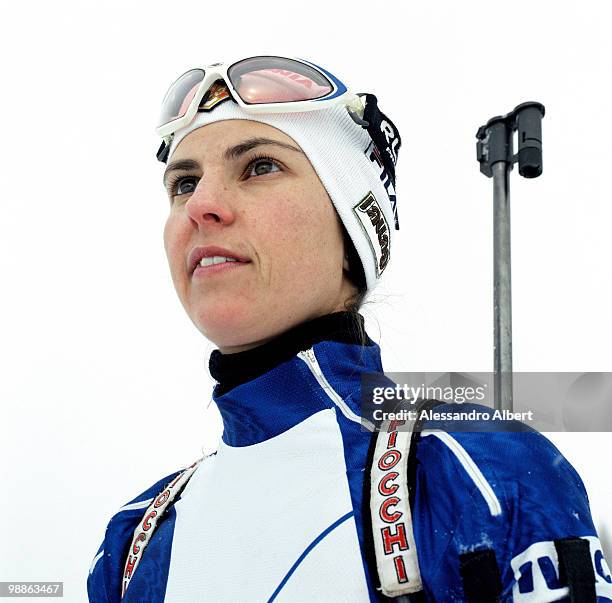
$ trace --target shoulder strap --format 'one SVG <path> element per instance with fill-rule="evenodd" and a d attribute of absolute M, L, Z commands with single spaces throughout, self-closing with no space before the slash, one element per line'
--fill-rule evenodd
<path fill-rule="evenodd" d="M 555 540 L 554 544 L 559 560 L 560 582 L 568 586 L 571 603 L 594 603 L 597 599 L 595 584 L 596 580 L 588 540 L 576 537 L 569 537 Z"/>
<path fill-rule="evenodd" d="M 503 588 L 498 563 L 493 549 L 480 549 L 475 551 L 464 553 L 459 556 L 460 571 L 464 593 L 467 603 L 496 603 L 500 600 Z"/>
<path fill-rule="evenodd" d="M 415 493 L 416 447 L 424 421 L 420 419 L 424 410 L 429 410 L 443 403 L 436 400 L 421 400 L 401 414 L 405 419 L 382 422 L 377 434 L 370 472 L 370 507 L 372 532 L 376 562 L 382 593 L 388 597 L 399 597 L 399 601 L 416 600 L 417 594 L 423 591 L 412 524 L 412 509 Z"/>
<path fill-rule="evenodd" d="M 172 505 L 183 490 L 204 457 L 203 457 L 180 473 L 164 488 L 147 509 L 142 519 L 135 529 L 125 564 L 122 582 L 121 598 L 123 598 L 131 580 L 142 558 L 143 553 L 158 525 L 159 520 Z"/>

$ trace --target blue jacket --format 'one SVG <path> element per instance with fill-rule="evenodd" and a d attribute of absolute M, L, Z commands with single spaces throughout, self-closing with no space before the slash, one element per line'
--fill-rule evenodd
<path fill-rule="evenodd" d="M 127 603 L 222 601 L 383 601 L 373 555 L 367 472 L 373 435 L 360 424 L 360 376 L 365 372 L 383 372 L 379 346 L 369 339 L 363 348 L 345 328 L 330 329 L 346 313 L 338 313 L 286 334 L 275 345 L 283 350 L 268 363 L 265 359 L 272 345 L 232 355 L 230 366 L 211 374 L 222 381 L 212 393 L 223 418 L 224 430 L 218 451 L 202 460 L 177 498 L 158 519 L 156 530 L 140 556 L 123 599 Z M 567 569 L 561 569 L 555 541 L 581 539 L 588 552 L 598 601 L 612 601 L 612 580 L 592 521 L 585 489 L 575 470 L 548 439 L 534 431 L 453 432 L 446 425 L 427 423 L 415 451 L 412 521 L 423 590 L 418 601 L 468 601 L 469 588 L 478 590 L 480 569 L 497 572 L 502 601 L 536 602 L 568 600 Z M 109 522 L 104 539 L 92 563 L 87 584 L 90 603 L 114 603 L 120 600 L 125 563 L 132 551 L 132 540 L 159 494 L 181 473 L 177 472 L 162 479 L 119 509 Z M 448 409 L 458 405 L 443 405 L 435 410 Z"/>

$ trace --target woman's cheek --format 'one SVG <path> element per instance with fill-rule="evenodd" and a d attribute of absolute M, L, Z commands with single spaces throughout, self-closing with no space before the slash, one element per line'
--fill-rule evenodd
<path fill-rule="evenodd" d="M 167 219 L 164 226 L 163 233 L 164 247 L 169 261 L 171 258 L 171 252 L 175 238 L 173 234 L 174 230 L 174 220 L 171 214 Z"/>
<path fill-rule="evenodd" d="M 164 239 L 164 245 L 172 277 L 177 286 L 180 279 L 180 272 L 183 266 L 184 260 L 185 249 L 183 249 L 177 222 L 171 215 L 166 222 L 163 235 Z"/>

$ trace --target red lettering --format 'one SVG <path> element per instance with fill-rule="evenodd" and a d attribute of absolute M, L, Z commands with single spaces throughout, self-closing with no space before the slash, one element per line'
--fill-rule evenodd
<path fill-rule="evenodd" d="M 131 556 L 128 556 L 128 560 L 126 564 L 124 575 L 124 578 L 130 579 L 132 574 L 132 572 L 136 563 L 137 559 L 136 557 L 132 558 Z"/>
<path fill-rule="evenodd" d="M 159 495 L 156 500 L 153 507 L 157 508 L 159 507 L 167 501 L 170 495 L 170 491 L 167 489 Z"/>
<path fill-rule="evenodd" d="M 381 519 L 387 523 L 394 523 L 398 521 L 403 514 L 401 511 L 396 511 L 392 513 L 389 512 L 390 507 L 396 506 L 401 500 L 397 497 L 391 497 L 384 500 L 380 507 L 379 512 Z"/>
<path fill-rule="evenodd" d="M 407 422 L 404 420 L 394 420 L 390 422 L 387 432 L 391 432 L 396 431 L 398 427 L 405 424 Z"/>
<path fill-rule="evenodd" d="M 398 490 L 399 486 L 398 484 L 394 484 L 390 486 L 387 485 L 388 482 L 393 480 L 399 476 L 399 473 L 395 472 L 390 472 L 382 477 L 378 485 L 378 490 L 381 495 L 386 496 L 394 494 Z"/>
<path fill-rule="evenodd" d="M 406 572 L 404 561 L 402 556 L 397 556 L 393 558 L 396 572 L 396 576 L 399 583 L 404 583 L 408 582 L 408 578 Z"/>
<path fill-rule="evenodd" d="M 157 511 L 153 510 L 147 515 L 143 521 L 142 526 L 144 531 L 147 531 L 152 527 L 149 520 L 157 516 Z"/>
<path fill-rule="evenodd" d="M 137 556 L 141 549 L 137 544 L 140 540 L 142 542 L 146 540 L 146 535 L 144 532 L 140 532 L 136 538 L 133 545 L 132 549 L 132 553 Z"/>
<path fill-rule="evenodd" d="M 387 447 L 388 449 L 396 447 L 397 431 L 394 431 L 389 434 L 389 435 Z"/>
<path fill-rule="evenodd" d="M 400 523 L 396 525 L 397 531 L 393 534 L 390 527 L 386 527 L 382 528 L 381 532 L 383 540 L 384 551 L 386 555 L 392 554 L 394 545 L 398 545 L 400 551 L 409 549 L 406 536 L 406 532 L 404 523 Z"/>
<path fill-rule="evenodd" d="M 398 450 L 392 449 L 384 453 L 379 460 L 378 466 L 381 471 L 386 471 L 394 467 L 400 460 L 402 455 Z"/>
<path fill-rule="evenodd" d="M 182 476 L 183 474 L 183 472 L 181 472 L 172 480 L 170 484 L 168 484 L 167 488 L 170 489 L 177 483 Z"/>

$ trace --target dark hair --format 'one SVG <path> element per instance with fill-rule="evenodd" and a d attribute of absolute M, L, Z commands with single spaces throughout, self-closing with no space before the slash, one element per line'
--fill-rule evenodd
<path fill-rule="evenodd" d="M 365 302 L 368 293 L 365 275 L 361 260 L 349 235 L 343 224 L 341 224 L 344 243 L 345 253 L 348 259 L 349 267 L 346 273 L 349 280 L 357 289 L 356 293 L 351 296 L 345 303 L 345 310 L 354 314 L 359 314 L 359 311 Z M 366 333 L 361 327 L 361 321 L 355 321 L 355 325 L 359 325 L 357 334 L 362 346 L 366 345 Z"/>

